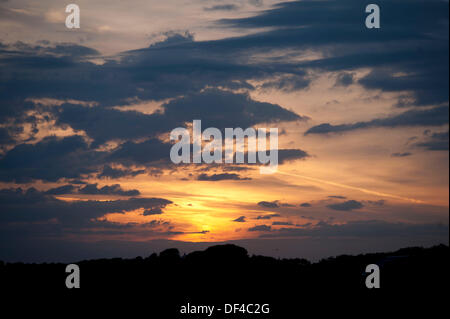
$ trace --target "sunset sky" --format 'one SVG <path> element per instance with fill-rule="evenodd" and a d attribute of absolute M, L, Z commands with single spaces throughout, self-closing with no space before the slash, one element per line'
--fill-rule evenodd
<path fill-rule="evenodd" d="M 406 0 L 372 1 L 381 7 L 381 29 L 367 29 L 365 7 L 370 2 L 357 0 L 313 1 L 240 0 L 95 0 L 73 0 L 81 9 L 81 29 L 66 29 L 66 3 L 55 0 L 0 0 L 0 261 L 74 261 L 84 258 L 143 256 L 170 247 L 178 247 L 183 253 L 219 242 L 234 242 L 254 253 L 280 257 L 302 257 L 316 259 L 337 254 L 387 250 L 409 246 L 448 243 L 449 203 L 449 66 L 448 1 L 428 0 Z M 276 174 L 262 175 L 257 165 L 219 164 L 173 164 L 170 160 L 170 131 L 177 127 L 188 127 L 198 118 L 204 128 L 279 128 L 279 166 Z"/>

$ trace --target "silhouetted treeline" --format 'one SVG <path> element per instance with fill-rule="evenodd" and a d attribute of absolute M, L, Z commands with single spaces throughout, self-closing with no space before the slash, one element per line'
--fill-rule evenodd
<path fill-rule="evenodd" d="M 234 245 L 222 245 L 180 256 L 178 249 L 168 249 L 158 254 L 132 259 L 102 259 L 77 262 L 80 269 L 80 289 L 66 289 L 65 282 L 67 275 L 64 264 L 44 264 L 0 263 L 0 277 L 3 292 L 33 292 L 67 298 L 78 298 L 83 294 L 88 294 L 94 298 L 113 297 L 129 298 L 134 295 L 140 300 L 144 299 L 153 314 L 160 313 L 156 318 L 179 318 L 179 307 L 189 302 L 193 304 L 256 303 L 271 305 L 271 314 L 262 316 L 266 318 L 291 318 L 286 316 L 303 312 L 302 308 L 315 306 L 323 304 L 324 308 L 316 311 L 327 311 L 327 304 L 344 302 L 350 307 L 362 304 L 372 307 L 380 302 L 399 302 L 399 298 L 408 296 L 412 298 L 436 296 L 446 296 L 448 289 L 449 247 L 444 245 L 427 248 L 406 248 L 395 252 L 333 257 L 312 263 L 304 259 L 278 259 L 260 256 L 249 256 L 245 249 Z M 368 275 L 365 270 L 368 264 L 377 264 L 380 268 L 381 289 L 368 289 L 364 283 Z M 241 314 L 224 318 L 251 318 Z M 218 313 L 213 318 L 223 318 Z M 409 310 L 414 305 L 408 304 Z"/>

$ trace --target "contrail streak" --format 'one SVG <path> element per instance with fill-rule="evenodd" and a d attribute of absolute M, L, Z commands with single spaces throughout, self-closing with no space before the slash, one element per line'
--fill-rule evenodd
<path fill-rule="evenodd" d="M 415 203 L 426 203 L 423 201 L 412 198 L 404 197 L 396 195 L 381 192 L 370 190 L 364 188 L 347 185 L 335 182 L 325 180 L 311 177 L 303 175 L 290 173 L 277 170 L 277 173 L 289 176 L 296 177 L 316 182 L 330 185 L 343 188 L 350 189 L 362 192 L 367 194 L 376 195 L 382 197 L 392 198 Z"/>

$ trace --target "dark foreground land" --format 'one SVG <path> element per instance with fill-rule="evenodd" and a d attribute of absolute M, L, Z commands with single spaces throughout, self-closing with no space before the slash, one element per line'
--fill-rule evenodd
<path fill-rule="evenodd" d="M 277 259 L 259 256 L 249 256 L 246 249 L 232 245 L 223 245 L 181 256 L 175 248 L 143 258 L 127 259 L 105 259 L 82 261 L 76 264 L 80 267 L 80 289 L 67 289 L 65 283 L 67 275 L 64 264 L 40 264 L 0 263 L 0 278 L 2 295 L 3 309 L 11 301 L 21 301 L 23 305 L 35 304 L 33 311 L 41 310 L 45 313 L 57 305 L 74 312 L 89 314 L 99 314 L 116 316 L 125 311 L 125 318 L 134 318 L 136 313 L 145 318 L 281 318 L 308 318 L 313 314 L 320 318 L 326 315 L 346 314 L 346 316 L 364 318 L 372 315 L 389 317 L 397 315 L 403 318 L 408 314 L 426 309 L 428 318 L 435 318 L 434 313 L 445 307 L 448 296 L 449 247 L 442 245 L 429 248 L 406 248 L 396 252 L 334 257 L 315 263 L 302 259 Z M 224 313 L 225 304 L 269 304 L 270 314 L 251 314 L 240 311 L 229 314 Z M 367 289 L 365 282 L 368 275 L 365 271 L 368 264 L 377 264 L 380 268 L 380 289 Z M 201 305 L 215 306 L 216 312 L 210 316 L 206 314 L 181 314 L 181 309 L 189 303 L 190 307 Z"/>

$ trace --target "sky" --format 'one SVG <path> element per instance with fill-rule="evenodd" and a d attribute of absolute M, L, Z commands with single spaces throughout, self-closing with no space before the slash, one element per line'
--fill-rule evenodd
<path fill-rule="evenodd" d="M 381 15 L 381 29 L 368 29 L 365 25 L 367 1 L 171 0 L 165 1 L 73 0 L 80 8 L 80 29 L 67 29 L 65 5 L 60 1 L 0 0 L 0 261 L 75 261 L 86 258 L 143 256 L 174 246 L 185 252 L 228 241 L 246 247 L 250 253 L 279 257 L 300 257 L 316 260 L 333 255 L 391 250 L 409 246 L 448 244 L 449 203 L 449 33 L 448 1 L 428 0 L 377 0 Z M 278 128 L 279 169 L 273 174 L 261 174 L 257 164 L 174 164 L 170 159 L 170 132 L 179 126 L 190 129 L 195 119 L 201 119 L 203 128 Z"/>

